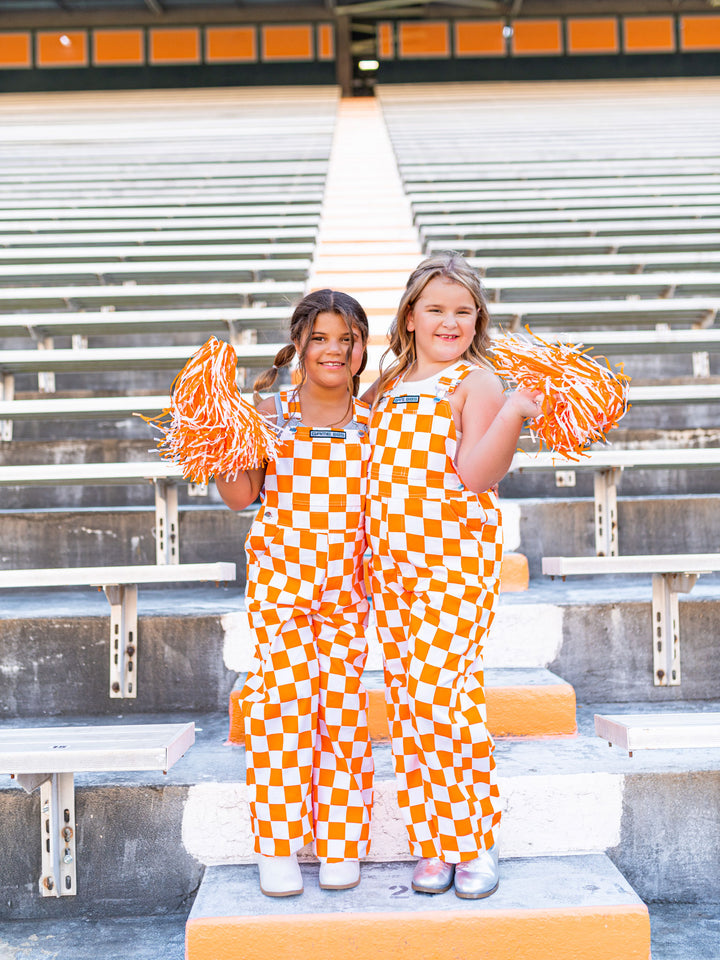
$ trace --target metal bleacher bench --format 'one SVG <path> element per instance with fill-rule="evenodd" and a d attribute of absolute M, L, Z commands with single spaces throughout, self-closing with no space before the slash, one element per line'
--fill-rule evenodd
<path fill-rule="evenodd" d="M 179 564 L 179 547 L 178 484 L 184 481 L 180 467 L 167 461 L 148 462 L 84 463 L 0 466 L 0 487 L 31 486 L 109 485 L 150 482 L 155 487 L 156 565 Z M 207 489 L 198 484 L 192 486 L 202 488 L 192 491 L 197 495 L 204 495 Z"/>
<path fill-rule="evenodd" d="M 720 554 L 689 554 L 576 557 L 542 557 L 542 573 L 552 577 L 636 574 L 652 574 L 652 640 L 654 685 L 659 686 L 679 685 L 681 680 L 680 669 L 680 636 L 678 602 L 678 594 L 690 592 L 699 575 L 720 572 Z"/>
<path fill-rule="evenodd" d="M 226 582 L 236 580 L 236 564 L 231 562 L 148 565 L 0 570 L 0 589 L 36 589 L 79 586 L 97 587 L 103 590 L 111 606 L 110 629 L 110 664 L 109 696 L 116 698 L 135 698 L 137 694 L 138 631 L 137 626 L 137 589 L 139 584 L 148 584 L 205 581 Z"/>
<path fill-rule="evenodd" d="M 609 746 L 617 745 L 627 750 L 630 757 L 637 749 L 674 749 L 720 747 L 720 712 L 660 712 L 645 714 L 625 714 L 609 715 L 595 714 L 594 719 L 595 731 L 597 736 L 608 741 Z"/>
<path fill-rule="evenodd" d="M 611 557 L 618 555 L 618 538 L 617 484 L 624 469 L 708 469 L 720 467 L 720 448 L 676 448 L 672 449 L 640 449 L 634 450 L 602 449 L 588 451 L 587 456 L 571 460 L 546 452 L 536 454 L 516 453 L 508 472 L 514 473 L 555 471 L 557 485 L 573 486 L 576 471 L 592 471 L 594 475 L 594 499 L 595 547 L 597 556 Z"/>
<path fill-rule="evenodd" d="M 0 773 L 9 774 L 29 793 L 40 786 L 41 834 L 41 873 L 38 887 L 44 897 L 74 896 L 77 892 L 77 826 L 75 816 L 74 773 L 79 772 L 160 770 L 166 772 L 193 745 L 195 738 L 194 722 L 174 724 L 119 724 L 100 726 L 83 726 L 12 728 L 0 731 Z"/>

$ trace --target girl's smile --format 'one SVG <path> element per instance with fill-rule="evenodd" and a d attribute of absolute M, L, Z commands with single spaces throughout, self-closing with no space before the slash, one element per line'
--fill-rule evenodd
<path fill-rule="evenodd" d="M 407 330 L 414 332 L 417 361 L 416 373 L 444 367 L 461 357 L 471 344 L 475 335 L 478 308 L 470 291 L 461 284 L 443 277 L 434 277 L 424 288 L 407 316 Z"/>

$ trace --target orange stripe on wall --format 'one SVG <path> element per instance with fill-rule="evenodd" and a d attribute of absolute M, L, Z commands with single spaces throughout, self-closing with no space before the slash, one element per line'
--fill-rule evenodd
<path fill-rule="evenodd" d="M 571 54 L 588 53 L 619 53 L 619 35 L 617 18 L 593 18 L 567 19 L 567 52 Z"/>
<path fill-rule="evenodd" d="M 450 57 L 449 25 L 448 21 L 437 21 L 435 22 L 400 22 L 399 27 L 399 54 L 401 58 Z"/>
<path fill-rule="evenodd" d="M 504 21 L 455 21 L 455 53 L 457 57 L 470 56 L 504 56 L 507 52 L 507 44 L 503 32 L 505 25 Z"/>
<path fill-rule="evenodd" d="M 257 60 L 257 32 L 255 26 L 245 27 L 207 27 L 205 32 L 206 50 L 205 58 L 207 62 L 253 62 Z"/>
<path fill-rule="evenodd" d="M 626 53 L 670 52 L 675 52 L 675 42 L 674 19 L 670 17 L 625 17 L 623 21 L 624 33 L 624 48 Z"/>
<path fill-rule="evenodd" d="M 169 64 L 200 63 L 200 28 L 151 28 L 150 33 L 150 63 L 155 64 Z"/>
<path fill-rule="evenodd" d="M 390 59 L 394 58 L 394 25 L 391 23 L 382 23 L 378 25 L 377 32 L 378 56 L 382 59 Z"/>
<path fill-rule="evenodd" d="M 333 60 L 335 55 L 334 44 L 334 29 L 332 24 L 320 24 L 317 28 L 317 41 L 318 59 L 323 60 Z"/>
<path fill-rule="evenodd" d="M 7 68 L 23 68 L 32 66 L 31 43 L 30 33 L 16 33 L 0 33 L 0 69 Z"/>
<path fill-rule="evenodd" d="M 36 66 L 41 67 L 75 67 L 88 65 L 88 48 L 86 31 L 46 31 L 38 32 L 36 36 Z"/>
<path fill-rule="evenodd" d="M 281 26 L 262 26 L 262 59 L 266 61 L 279 60 L 307 61 L 313 59 L 313 49 L 312 28 L 309 24 L 303 25 Z"/>
<path fill-rule="evenodd" d="M 95 29 L 92 34 L 93 56 L 93 64 L 98 65 L 141 65 L 145 62 L 143 30 L 138 29 Z"/>
<path fill-rule="evenodd" d="M 680 17 L 680 36 L 682 49 L 690 51 L 715 50 L 720 49 L 720 16 L 693 16 L 688 15 Z"/>
<path fill-rule="evenodd" d="M 513 21 L 512 52 L 517 55 L 536 55 L 559 54 L 563 52 L 561 20 L 544 20 L 519 20 Z"/>

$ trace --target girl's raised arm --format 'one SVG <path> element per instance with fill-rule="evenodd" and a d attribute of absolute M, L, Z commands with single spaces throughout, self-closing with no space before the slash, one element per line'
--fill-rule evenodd
<path fill-rule="evenodd" d="M 266 466 L 240 472 L 233 480 L 221 475 L 215 477 L 216 486 L 221 497 L 227 506 L 235 511 L 244 509 L 255 501 L 261 492 L 264 482 Z M 276 419 L 275 402 L 271 399 L 264 399 L 257 406 L 257 410 L 268 420 L 274 423 Z"/>
<path fill-rule="evenodd" d="M 490 371 L 481 370 L 471 374 L 460 386 L 458 399 L 462 404 L 461 419 L 463 436 L 456 464 L 459 475 L 468 488 L 478 494 L 496 485 L 506 475 L 516 449 L 525 418 L 534 418 L 539 412 L 539 399 L 541 395 L 538 391 L 516 390 L 506 394 L 498 377 Z"/>

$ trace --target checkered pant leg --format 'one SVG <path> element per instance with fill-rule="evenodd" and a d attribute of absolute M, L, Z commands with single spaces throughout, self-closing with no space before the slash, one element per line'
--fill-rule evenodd
<path fill-rule="evenodd" d="M 315 849 L 318 857 L 332 861 L 362 858 L 368 854 L 370 839 L 370 824 L 373 795 L 373 762 L 368 724 L 368 695 L 360 680 L 367 656 L 367 646 L 364 634 L 365 607 L 356 616 L 348 609 L 321 615 L 316 619 L 319 668 L 319 697 L 318 722 L 313 769 L 313 786 Z"/>
<path fill-rule="evenodd" d="M 493 617 L 486 600 L 477 604 L 465 583 L 458 598 L 458 584 L 446 583 L 443 589 L 411 593 L 405 590 L 399 573 L 388 559 L 373 557 L 373 595 L 375 599 L 378 630 L 384 651 L 387 704 L 400 807 L 408 833 L 410 850 L 417 857 L 442 857 L 447 863 L 472 859 L 493 844 L 493 830 L 501 820 L 492 741 L 487 731 L 482 666 L 482 643 Z M 478 583 L 475 589 L 487 593 Z"/>
<path fill-rule="evenodd" d="M 255 669 L 249 675 L 242 693 L 250 813 L 256 853 L 272 856 L 288 856 L 300 849 L 313 839 L 312 775 L 319 694 L 319 673 L 311 615 L 279 606 L 249 610 L 250 624 L 257 638 Z"/>

